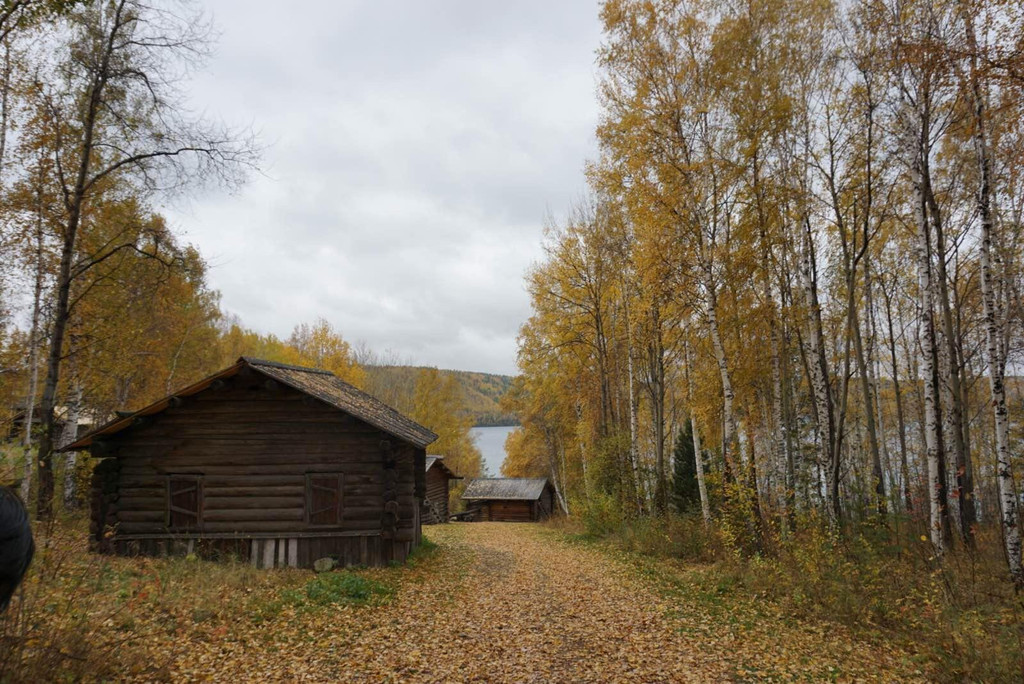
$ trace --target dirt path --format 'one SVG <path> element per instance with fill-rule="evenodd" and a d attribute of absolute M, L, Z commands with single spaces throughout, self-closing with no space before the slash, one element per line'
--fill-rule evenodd
<path fill-rule="evenodd" d="M 359 642 L 367 645 L 397 639 L 402 644 L 396 651 L 407 654 L 396 662 L 389 652 L 376 652 L 366 674 L 373 681 L 395 674 L 398 680 L 421 677 L 429 681 L 504 681 L 527 682 L 562 681 L 658 681 L 690 679 L 696 671 L 719 681 L 723 673 L 716 668 L 703 667 L 692 644 L 683 644 L 670 624 L 659 616 L 651 596 L 619 567 L 613 567 L 592 552 L 566 547 L 524 525 L 488 523 L 448 527 L 437 534 L 444 547 L 460 547 L 468 562 L 458 596 L 438 594 L 425 585 L 411 607 L 421 628 L 390 636 L 388 624 L 363 634 Z"/>
<path fill-rule="evenodd" d="M 339 609 L 328 616 L 295 615 L 289 618 L 289 630 L 270 629 L 262 640 L 193 644 L 188 660 L 174 668 L 175 677 L 204 679 L 212 675 L 289 679 L 382 682 L 636 682 L 758 680 L 905 681 L 914 674 L 897 656 L 854 641 L 832 628 L 784 624 L 769 616 L 732 619 L 727 612 L 711 621 L 698 605 L 680 605 L 678 596 L 669 600 L 633 568 L 589 547 L 565 544 L 556 533 L 530 525 L 479 523 L 432 527 L 427 534 L 441 546 L 435 556 L 411 573 L 392 601 L 382 606 Z"/>

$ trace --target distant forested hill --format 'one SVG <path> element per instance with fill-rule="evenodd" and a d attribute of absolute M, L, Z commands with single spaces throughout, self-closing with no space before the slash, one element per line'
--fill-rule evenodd
<path fill-rule="evenodd" d="M 502 412 L 498 402 L 511 385 L 512 380 L 510 376 L 468 371 L 448 370 L 440 370 L 441 374 L 454 376 L 463 389 L 467 411 L 473 417 L 475 426 L 516 425 L 517 421 L 514 415 Z M 364 366 L 367 376 L 367 390 L 384 401 L 390 403 L 400 410 L 408 411 L 409 407 L 402 406 L 402 398 L 413 396 L 416 376 L 422 367 L 410 366 Z"/>
<path fill-rule="evenodd" d="M 476 426 L 514 425 L 518 422 L 513 414 L 502 412 L 499 403 L 501 398 L 510 388 L 512 381 L 511 376 L 465 371 L 441 371 L 454 374 L 462 386 L 466 394 L 467 406 L 476 420 Z"/>

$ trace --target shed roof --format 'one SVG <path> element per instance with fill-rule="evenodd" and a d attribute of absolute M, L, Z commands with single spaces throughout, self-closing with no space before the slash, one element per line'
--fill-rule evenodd
<path fill-rule="evenodd" d="M 436 464 L 438 468 L 442 470 L 452 479 L 464 479 L 460 476 L 456 475 L 454 471 L 449 468 L 443 461 L 444 456 L 434 455 L 427 455 L 426 460 L 425 471 L 429 471 Z"/>
<path fill-rule="evenodd" d="M 470 481 L 461 498 L 465 500 L 529 500 L 534 501 L 539 499 L 548 483 L 547 478 L 479 478 Z"/>
<path fill-rule="evenodd" d="M 385 432 L 421 448 L 425 447 L 437 439 L 437 435 L 377 399 L 345 382 L 327 370 L 290 365 L 243 356 L 232 366 L 172 394 L 142 409 L 111 421 L 61 449 L 65 451 L 80 449 L 91 445 L 95 438 L 112 435 L 132 425 L 136 417 L 158 414 L 169 407 L 174 398 L 194 395 L 210 387 L 215 381 L 236 375 L 241 370 L 247 367 L 347 413 Z"/>

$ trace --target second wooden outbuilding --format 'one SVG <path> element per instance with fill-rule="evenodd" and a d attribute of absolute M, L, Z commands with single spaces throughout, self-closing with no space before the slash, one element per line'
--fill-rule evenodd
<path fill-rule="evenodd" d="M 449 484 L 452 479 L 463 479 L 454 473 L 443 461 L 443 456 L 427 455 L 426 460 L 426 494 L 422 519 L 423 524 L 446 523 L 449 518 Z"/>
<path fill-rule="evenodd" d="M 552 514 L 554 509 L 554 488 L 546 478 L 478 478 L 469 482 L 461 498 L 466 502 L 467 511 L 471 511 L 473 519 L 487 521 L 528 522 L 544 520 Z"/>

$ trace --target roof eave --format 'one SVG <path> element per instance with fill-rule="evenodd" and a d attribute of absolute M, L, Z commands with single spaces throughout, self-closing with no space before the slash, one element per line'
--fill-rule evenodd
<path fill-rule="evenodd" d="M 208 388 L 213 382 L 237 374 L 243 367 L 247 367 L 308 396 L 336 410 L 348 412 L 313 394 L 283 377 L 267 372 L 262 366 L 307 371 L 311 370 L 283 364 L 271 364 L 243 356 L 231 366 L 217 373 L 186 387 L 126 416 L 117 418 L 84 435 L 72 443 L 55 450 L 61 452 L 80 450 L 91 446 L 96 439 L 115 434 L 131 426 L 136 418 L 160 413 L 170 405 L 172 398 L 194 395 Z M 354 416 L 368 424 L 416 447 L 424 449 L 439 438 L 435 433 L 420 425 L 425 434 L 422 438 L 412 436 L 395 434 L 389 427 L 379 425 L 363 416 Z M 334 375 L 323 370 L 325 375 Z"/>
<path fill-rule="evenodd" d="M 463 477 L 455 474 L 444 462 L 443 457 L 433 456 L 431 457 L 435 459 L 426 469 L 428 471 L 435 466 L 440 466 L 448 476 L 451 479 L 464 479 Z"/>
<path fill-rule="evenodd" d="M 217 380 L 232 376 L 238 372 L 247 363 L 241 359 L 233 365 L 192 385 L 186 387 L 126 416 L 117 418 L 89 432 L 73 442 L 55 450 L 57 453 L 80 450 L 92 445 L 97 438 L 116 433 L 130 426 L 136 418 L 159 413 L 167 408 L 174 397 L 192 396 L 206 389 Z"/>

